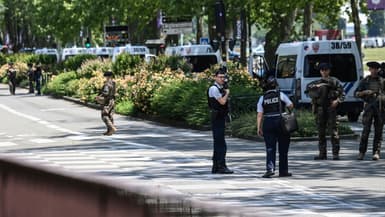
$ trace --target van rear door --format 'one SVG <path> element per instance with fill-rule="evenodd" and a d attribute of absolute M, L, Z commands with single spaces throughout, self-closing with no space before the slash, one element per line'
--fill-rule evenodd
<path fill-rule="evenodd" d="M 282 91 L 290 97 L 294 97 L 295 84 L 297 65 L 297 55 L 291 54 L 289 55 L 285 55 L 279 56 L 277 57 L 276 68 L 276 77 L 279 84 L 280 90 Z"/>

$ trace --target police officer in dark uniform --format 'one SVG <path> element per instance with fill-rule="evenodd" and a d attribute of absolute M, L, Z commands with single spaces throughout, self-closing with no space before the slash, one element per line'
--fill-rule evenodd
<path fill-rule="evenodd" d="M 36 95 L 41 95 L 41 84 L 42 72 L 42 68 L 40 62 L 36 67 L 35 71 L 34 72 L 34 78 L 36 90 L 37 91 Z"/>
<path fill-rule="evenodd" d="M 314 157 L 315 160 L 327 160 L 327 152 L 326 129 L 331 133 L 331 137 L 333 160 L 339 160 L 340 141 L 339 139 L 337 119 L 337 106 L 343 102 L 345 96 L 342 85 L 338 79 L 334 77 L 330 76 L 331 65 L 328 63 L 320 63 L 318 67 L 321 75 L 321 79 L 312 82 L 308 84 L 305 93 L 309 95 L 312 99 L 312 107 L 313 112 L 316 116 L 316 121 L 318 130 L 319 144 L 319 155 Z"/>
<path fill-rule="evenodd" d="M 33 67 L 33 64 L 31 63 L 29 63 L 27 64 L 28 68 L 27 74 L 29 82 L 29 93 L 34 93 L 34 71 L 32 67 Z"/>
<path fill-rule="evenodd" d="M 266 90 L 263 96 L 260 97 L 257 104 L 257 126 L 258 134 L 264 137 L 266 148 L 266 171 L 262 178 L 271 178 L 275 173 L 276 151 L 278 141 L 279 161 L 279 177 L 287 177 L 293 175 L 288 172 L 288 153 L 290 141 L 290 134 L 283 132 L 281 122 L 282 117 L 281 113 L 284 107 L 285 106 L 292 110 L 293 104 L 285 94 L 278 90 L 278 84 L 275 78 L 270 76 L 265 83 Z M 280 103 L 284 103 L 284 106 L 280 106 Z"/>
<path fill-rule="evenodd" d="M 116 127 L 114 126 L 114 122 L 113 118 L 115 103 L 116 84 L 115 82 L 112 78 L 113 74 L 111 71 L 107 71 L 103 73 L 106 80 L 100 93 L 97 97 L 97 101 L 101 104 L 101 117 L 107 128 L 107 131 L 102 134 L 109 136 L 113 134 L 117 131 Z"/>
<path fill-rule="evenodd" d="M 208 103 L 211 113 L 211 122 L 213 134 L 213 154 L 212 161 L 213 159 L 212 173 L 229 174 L 234 172 L 228 168 L 226 164 L 226 159 L 227 145 L 225 139 L 225 123 L 229 110 L 228 102 L 230 90 L 228 88 L 225 82 L 226 74 L 224 70 L 217 70 L 215 73 L 215 81 L 213 85 L 208 89 L 207 93 L 208 99 Z"/>
<path fill-rule="evenodd" d="M 13 62 L 9 62 L 8 64 L 9 68 L 7 70 L 7 75 L 6 73 L 8 80 L 9 90 L 11 95 L 15 95 L 16 85 L 16 68 L 15 70 Z"/>
<path fill-rule="evenodd" d="M 380 159 L 380 151 L 382 138 L 384 119 L 384 101 L 385 83 L 384 85 L 385 80 L 379 76 L 380 67 L 381 65 L 377 62 L 368 62 L 367 65 L 369 67 L 370 75 L 361 80 L 355 92 L 355 96 L 360 98 L 364 100 L 364 110 L 362 118 L 363 128 L 360 141 L 359 150 L 358 160 L 363 160 L 366 152 L 367 151 L 368 139 L 372 122 L 374 122 L 373 154 L 372 159 L 376 160 Z"/>

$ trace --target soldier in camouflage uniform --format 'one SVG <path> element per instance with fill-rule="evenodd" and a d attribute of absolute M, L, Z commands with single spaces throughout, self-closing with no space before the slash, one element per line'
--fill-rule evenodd
<path fill-rule="evenodd" d="M 319 141 L 319 155 L 314 157 L 315 160 L 327 160 L 327 151 L 326 130 L 327 128 L 331 136 L 333 160 L 339 160 L 339 156 L 340 144 L 338 131 L 337 116 L 337 106 L 342 103 L 345 97 L 342 85 L 338 79 L 330 76 L 331 65 L 327 63 L 322 63 L 318 66 L 321 75 L 321 79 L 309 83 L 307 87 L 305 92 L 312 98 L 312 104 L 313 112 L 316 116 L 316 121 L 319 134 L 318 133 Z"/>
<path fill-rule="evenodd" d="M 97 96 L 98 100 L 97 100 L 101 105 L 101 116 L 103 121 L 106 125 L 107 127 L 107 131 L 103 134 L 106 135 L 111 135 L 116 132 L 117 129 L 114 125 L 113 115 L 114 111 L 115 103 L 115 99 L 116 85 L 112 78 L 113 73 L 110 71 L 108 71 L 104 73 L 106 80 L 100 94 Z"/>
<path fill-rule="evenodd" d="M 382 134 L 384 121 L 384 110 L 383 108 L 384 100 L 383 94 L 385 90 L 384 79 L 379 76 L 380 66 L 379 62 L 368 62 L 367 65 L 371 74 L 360 81 L 359 85 L 355 91 L 355 96 L 360 98 L 364 100 L 364 111 L 362 119 L 363 129 L 360 140 L 358 160 L 363 160 L 367 149 L 368 143 L 368 139 L 372 123 L 374 120 L 374 129 L 373 150 L 373 154 L 372 159 L 376 160 L 380 159 L 380 151 L 382 138 Z"/>

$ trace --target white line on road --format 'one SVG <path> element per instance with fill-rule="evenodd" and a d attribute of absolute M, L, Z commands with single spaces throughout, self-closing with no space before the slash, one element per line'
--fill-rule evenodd
<path fill-rule="evenodd" d="M 17 146 L 17 144 L 12 142 L 0 142 L 0 147 L 16 146 Z"/>

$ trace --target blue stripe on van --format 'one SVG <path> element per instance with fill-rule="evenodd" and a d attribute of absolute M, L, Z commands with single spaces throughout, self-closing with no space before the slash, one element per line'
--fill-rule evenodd
<path fill-rule="evenodd" d="M 355 82 L 348 82 L 343 85 L 344 91 L 346 94 L 349 92 L 354 85 Z"/>

